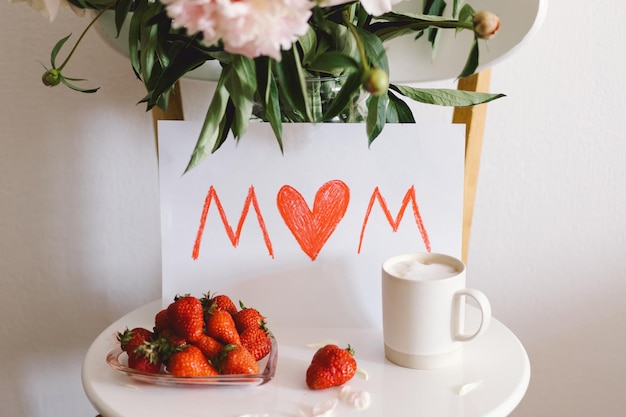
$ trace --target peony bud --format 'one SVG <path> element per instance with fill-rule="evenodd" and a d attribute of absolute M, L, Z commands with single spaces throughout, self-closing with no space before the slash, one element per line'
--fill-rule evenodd
<path fill-rule="evenodd" d="M 60 72 L 56 69 L 53 68 L 48 70 L 43 74 L 42 79 L 43 84 L 50 87 L 57 86 L 61 81 L 61 77 Z"/>
<path fill-rule="evenodd" d="M 389 78 L 387 73 L 383 70 L 379 68 L 374 67 L 369 70 L 366 76 L 365 80 L 363 84 L 364 89 L 373 95 L 378 96 L 386 93 L 388 89 L 389 85 Z"/>
<path fill-rule="evenodd" d="M 479 39 L 489 39 L 495 35 L 498 31 L 500 27 L 500 21 L 499 17 L 492 13 L 487 11 L 478 11 L 474 16 L 473 21 L 474 31 Z"/>

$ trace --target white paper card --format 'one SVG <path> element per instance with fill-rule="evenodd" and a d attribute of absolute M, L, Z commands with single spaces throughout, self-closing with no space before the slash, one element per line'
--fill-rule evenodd
<path fill-rule="evenodd" d="M 385 258 L 411 251 L 430 251 L 461 257 L 465 125 L 388 124 L 369 149 L 364 124 L 287 124 L 283 125 L 284 155 L 280 151 L 268 123 L 251 123 L 247 134 L 237 142 L 231 138 L 217 151 L 188 173 L 183 174 L 201 127 L 198 122 L 162 121 L 158 123 L 162 233 L 162 293 L 165 306 L 177 295 L 187 293 L 199 296 L 209 291 L 226 294 L 262 311 L 268 322 L 287 326 L 348 327 L 381 327 L 380 267 Z"/>

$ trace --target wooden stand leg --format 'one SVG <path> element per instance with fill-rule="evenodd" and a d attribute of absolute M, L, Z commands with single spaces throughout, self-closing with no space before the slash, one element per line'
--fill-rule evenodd
<path fill-rule="evenodd" d="M 462 240 L 462 258 L 465 263 L 467 259 L 469 242 L 477 184 L 485 123 L 487 104 L 469 107 L 455 108 L 453 116 L 453 123 L 461 123 L 466 124 L 466 142 L 465 165 L 464 192 L 463 223 Z M 490 82 L 491 70 L 489 69 L 473 75 L 459 80 L 458 85 L 458 90 L 471 91 L 488 92 Z"/>
<path fill-rule="evenodd" d="M 152 108 L 153 125 L 157 150 L 158 152 L 158 130 L 157 126 L 159 120 L 184 120 L 184 116 L 182 102 L 182 95 L 179 82 L 176 82 L 174 90 L 170 95 L 167 110 L 164 110 L 156 106 Z"/>

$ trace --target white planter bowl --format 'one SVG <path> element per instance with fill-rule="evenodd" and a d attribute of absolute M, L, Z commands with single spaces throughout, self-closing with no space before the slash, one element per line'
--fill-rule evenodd
<path fill-rule="evenodd" d="M 409 36 L 392 40 L 386 43 L 390 67 L 390 81 L 397 83 L 414 83 L 438 81 L 455 79 L 464 67 L 473 35 L 468 30 L 457 34 L 452 30 L 444 30 L 434 56 L 429 43 L 422 39 L 416 42 Z M 480 41 L 480 58 L 478 70 L 487 69 L 511 55 L 530 40 L 537 31 L 544 19 L 547 8 L 547 0 L 467 0 L 476 11 L 483 10 L 491 11 L 500 17 L 502 25 L 497 35 L 488 41 Z M 107 12 L 99 20 L 98 29 L 104 40 L 115 49 L 128 56 L 128 48 L 127 44 L 128 32 L 127 28 L 123 28 L 120 38 L 116 36 L 113 12 Z M 221 68 L 217 62 L 208 62 L 199 68 L 187 74 L 186 78 L 215 81 L 219 78 Z M 408 0 L 398 4 L 394 9 L 398 11 L 420 13 L 422 0 Z"/>

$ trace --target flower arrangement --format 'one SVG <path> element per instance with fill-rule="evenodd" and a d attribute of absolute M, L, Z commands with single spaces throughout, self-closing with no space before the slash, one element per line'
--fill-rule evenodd
<path fill-rule="evenodd" d="M 58 41 L 51 51 L 51 61 L 42 78 L 45 85 L 54 86 L 61 84 L 85 93 L 95 92 L 98 88 L 80 88 L 75 83 L 84 80 L 65 76 L 65 68 L 85 33 L 103 13 L 114 13 L 118 34 L 124 24 L 129 26 L 128 46 L 132 70 L 145 85 L 147 93 L 142 100 L 149 110 L 156 106 L 165 109 L 176 82 L 187 73 L 209 61 L 219 61 L 222 70 L 201 131 L 187 169 L 191 169 L 209 154 L 219 149 L 230 133 L 238 140 L 245 133 L 252 116 L 256 115 L 269 122 L 282 152 L 282 122 L 328 122 L 353 105 L 352 97 L 366 91 L 367 115 L 364 119 L 369 145 L 373 142 L 388 122 L 410 123 L 415 121 L 404 99 L 430 104 L 450 106 L 470 106 L 491 101 L 503 95 L 443 89 L 422 89 L 390 83 L 385 41 L 401 36 L 411 36 L 417 41 L 421 38 L 436 47 L 436 40 L 440 30 L 473 31 L 474 37 L 464 69 L 460 69 L 459 78 L 474 74 L 478 64 L 480 39 L 489 39 L 499 30 L 500 22 L 494 14 L 484 11 L 477 12 L 461 0 L 453 0 L 451 17 L 444 17 L 445 2 L 441 0 L 424 0 L 423 9 L 414 13 L 401 13 L 392 10 L 392 6 L 402 0 L 23 0 L 53 20 L 61 6 L 68 5 L 78 12 L 91 9 L 93 18 L 62 63 L 57 66 L 57 58 L 70 35 Z M 338 91 L 333 101 L 322 108 L 319 100 L 310 99 L 320 92 L 307 89 L 306 79 L 328 78 L 337 79 Z"/>

